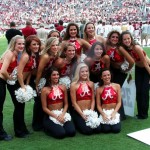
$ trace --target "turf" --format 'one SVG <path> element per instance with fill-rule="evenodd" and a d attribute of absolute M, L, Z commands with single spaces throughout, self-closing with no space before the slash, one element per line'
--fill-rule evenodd
<path fill-rule="evenodd" d="M 127 136 L 128 133 L 148 128 L 150 127 L 150 119 L 142 120 L 138 120 L 134 118 L 128 117 L 127 116 L 127 120 L 123 121 L 122 124 L 122 131 L 118 134 L 100 134 L 88 136 L 82 135 L 77 132 L 76 136 L 72 138 L 66 138 L 62 140 L 58 140 L 51 137 L 49 137 L 42 132 L 33 132 L 28 138 L 22 139 L 21 139 L 14 137 L 12 141 L 7 142 L 3 141 L 0 141 L 0 150 L 32 150 L 36 150 L 34 149 L 41 150 L 79 150 L 102 150 L 100 149 L 107 150 L 139 150 L 149 150 L 149 146 L 143 143 L 128 137 Z M 13 106 L 9 93 L 7 93 L 7 97 L 4 106 L 4 126 L 7 132 L 11 134 L 12 135 L 14 135 L 13 128 L 13 119 L 12 119 L 14 107 Z M 26 123 L 29 130 L 32 131 L 31 125 L 32 119 L 33 101 L 26 103 L 25 118 Z M 7 47 L 7 43 L 5 38 L 0 38 L 0 56 L 6 48 Z M 147 54 L 150 56 L 150 48 L 144 48 Z"/>

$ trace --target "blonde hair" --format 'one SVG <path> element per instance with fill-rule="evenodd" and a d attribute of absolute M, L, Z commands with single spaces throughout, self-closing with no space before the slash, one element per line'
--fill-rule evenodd
<path fill-rule="evenodd" d="M 13 37 L 10 42 L 6 50 L 0 57 L 1 60 L 7 52 L 10 51 L 14 51 L 15 49 L 16 41 L 19 39 L 23 39 L 24 41 L 24 37 L 19 35 L 17 35 Z"/>
<path fill-rule="evenodd" d="M 48 53 L 48 52 L 50 49 L 52 45 L 55 41 L 58 41 L 59 44 L 58 38 L 54 37 L 50 37 L 50 38 L 46 40 L 45 47 L 40 53 L 40 55 L 44 55 L 44 54 Z"/>
<path fill-rule="evenodd" d="M 75 75 L 72 81 L 73 82 L 78 82 L 80 78 L 80 76 L 79 76 L 81 68 L 86 67 L 88 68 L 89 71 L 89 69 L 87 65 L 85 63 L 81 63 L 79 64 L 78 65 L 76 69 L 75 74 Z M 87 80 L 89 81 L 89 73 L 88 76 Z"/>

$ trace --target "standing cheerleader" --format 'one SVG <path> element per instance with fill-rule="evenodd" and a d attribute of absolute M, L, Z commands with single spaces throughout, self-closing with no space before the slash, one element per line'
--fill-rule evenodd
<path fill-rule="evenodd" d="M 0 140 L 5 140 L 7 141 L 12 139 L 13 138 L 9 135 L 7 133 L 3 127 L 3 107 L 6 96 L 6 82 L 10 82 L 11 81 L 15 83 L 16 78 L 12 75 L 12 73 L 17 66 L 18 65 L 17 60 L 19 53 L 23 51 L 24 49 L 24 38 L 21 36 L 17 35 L 11 39 L 10 44 L 8 46 L 7 50 L 2 56 L 0 60 Z"/>

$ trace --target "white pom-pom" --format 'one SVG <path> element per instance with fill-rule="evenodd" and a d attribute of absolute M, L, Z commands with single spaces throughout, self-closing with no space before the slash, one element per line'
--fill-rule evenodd
<path fill-rule="evenodd" d="M 83 114 L 86 115 L 87 119 L 86 121 L 86 125 L 92 128 L 92 129 L 97 128 L 100 124 L 100 118 L 98 118 L 98 116 L 97 112 L 94 112 L 96 111 L 86 109 L 86 110 L 83 111 Z"/>
<path fill-rule="evenodd" d="M 84 62 L 84 60 L 87 56 L 85 54 L 81 54 L 80 62 L 82 62 L 80 63 Z"/>
<path fill-rule="evenodd" d="M 118 113 L 116 113 L 115 119 L 111 119 L 111 115 L 114 111 L 114 109 L 108 110 L 103 109 L 103 111 L 108 117 L 109 121 L 108 122 L 104 121 L 102 115 L 100 115 L 100 120 L 102 124 L 107 124 L 114 125 L 120 122 L 120 114 Z"/>
<path fill-rule="evenodd" d="M 129 63 L 125 60 L 123 64 L 122 63 L 121 68 L 124 72 L 125 71 L 129 68 Z"/>
<path fill-rule="evenodd" d="M 33 88 L 28 85 L 26 85 L 25 88 L 25 90 L 21 88 L 19 88 L 19 89 L 15 91 L 16 98 L 18 102 L 23 103 L 28 101 L 37 96 L 36 91 L 32 89 Z"/>
<path fill-rule="evenodd" d="M 46 83 L 46 79 L 45 78 L 41 78 L 38 85 L 38 91 L 40 92 L 43 87 L 44 87 Z"/>
<path fill-rule="evenodd" d="M 12 77 L 12 80 L 7 80 L 7 83 L 10 85 L 14 85 L 16 83 L 17 79 L 17 67 L 15 68 L 14 69 L 12 72 L 10 76 Z"/>
<path fill-rule="evenodd" d="M 69 77 L 67 76 L 63 77 L 59 79 L 59 84 L 61 84 L 65 85 L 68 90 L 70 87 L 71 81 Z"/>
<path fill-rule="evenodd" d="M 68 121 L 71 121 L 71 117 L 69 113 L 65 113 L 64 118 L 64 123 Z M 51 120 L 56 124 L 58 124 L 62 126 L 65 124 L 60 123 L 56 118 L 49 116 L 49 119 Z M 59 110 L 52 110 L 53 113 L 57 116 L 61 115 L 63 111 L 63 109 Z"/>

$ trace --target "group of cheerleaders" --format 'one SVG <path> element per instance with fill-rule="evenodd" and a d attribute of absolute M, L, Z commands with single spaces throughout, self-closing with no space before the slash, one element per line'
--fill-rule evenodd
<path fill-rule="evenodd" d="M 61 139 L 67 136 L 73 137 L 76 133 L 76 129 L 83 134 L 89 135 L 102 132 L 107 133 L 111 132 L 118 133 L 121 131 L 121 120 L 125 120 L 126 118 L 121 97 L 121 88 L 128 74 L 134 65 L 135 63 L 135 75 L 137 107 L 137 119 L 144 119 L 148 118 L 149 98 L 149 91 L 150 59 L 139 45 L 135 43 L 130 32 L 126 31 L 120 34 L 118 31 L 111 31 L 106 39 L 100 36 L 95 35 L 95 27 L 93 23 L 89 22 L 85 24 L 84 33 L 84 39 L 79 38 L 79 27 L 74 23 L 70 23 L 67 27 L 65 35 L 61 43 L 59 39 L 60 35 L 58 31 L 51 31 L 45 43 L 41 43 L 40 39 L 35 35 L 31 35 L 25 39 L 21 36 L 18 35 L 12 38 L 7 50 L 2 56 L 0 62 L 0 139 L 7 140 L 11 139 L 3 127 L 3 108 L 6 95 L 6 86 L 10 94 L 14 107 L 13 119 L 15 136 L 19 138 L 26 138 L 30 133 L 27 128 L 24 117 L 25 103 L 20 103 L 16 97 L 15 92 L 19 87 L 26 93 L 26 86 L 29 85 L 38 93 L 34 100 L 32 127 L 34 131 L 39 131 L 43 130 L 46 134 Z M 14 79 L 12 73 L 17 66 L 17 80 L 14 85 L 10 85 L 8 81 L 13 81 Z M 45 79 L 45 83 L 41 88 L 41 79 Z M 62 78 L 66 79 L 64 84 L 59 82 Z M 22 52 L 20 60 L 18 57 Z M 70 86 L 65 86 L 67 82 Z M 67 81 L 69 77 L 70 83 Z"/>

